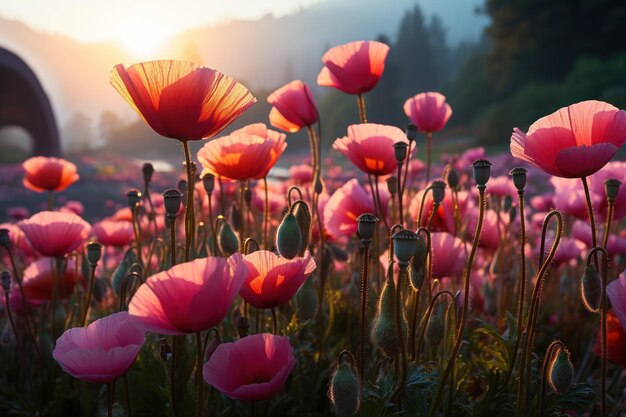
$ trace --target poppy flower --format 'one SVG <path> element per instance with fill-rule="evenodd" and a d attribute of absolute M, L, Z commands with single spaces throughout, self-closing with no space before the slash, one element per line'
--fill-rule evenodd
<path fill-rule="evenodd" d="M 416 95 L 406 100 L 404 104 L 404 112 L 414 125 L 422 132 L 434 132 L 441 131 L 445 126 L 452 114 L 452 110 L 449 104 L 446 103 L 446 96 L 437 92 L 424 92 Z"/>
<path fill-rule="evenodd" d="M 606 292 L 611 304 L 613 311 L 624 329 L 626 330 L 626 271 L 619 276 L 619 278 L 609 283 L 607 286 Z"/>
<path fill-rule="evenodd" d="M 246 126 L 233 132 L 233 134 L 248 134 L 258 136 L 272 141 L 273 143 L 272 149 L 270 153 L 270 159 L 266 165 L 262 173 L 254 178 L 259 179 L 266 177 L 271 169 L 276 163 L 288 145 L 285 141 L 286 135 L 282 133 L 266 128 L 268 127 L 263 123 L 254 123 Z"/>
<path fill-rule="evenodd" d="M 234 342 L 220 344 L 203 368 L 203 377 L 206 382 L 230 398 L 238 400 L 257 401 L 271 398 L 281 390 L 296 362 L 288 337 L 278 336 L 266 333 L 262 333 L 245 337 Z"/>
<path fill-rule="evenodd" d="M 198 140 L 215 136 L 242 114 L 246 109 L 257 101 L 246 88 L 231 78 L 213 69 L 197 66 L 190 62 L 170 60 L 162 60 L 134 64 L 127 68 L 120 64 L 114 67 L 110 75 L 111 84 L 148 125 L 160 135 L 181 141 Z"/>
<path fill-rule="evenodd" d="M 384 70 L 386 58 L 390 49 L 388 45 L 375 41 L 356 41 L 330 48 L 322 57 L 322 61 L 325 66 L 318 75 L 317 80 L 318 85 L 336 88 L 348 94 L 361 94 L 372 90 L 378 82 Z"/>
<path fill-rule="evenodd" d="M 28 159 L 22 163 L 26 175 L 23 180 L 24 187 L 36 192 L 53 191 L 63 191 L 80 178 L 78 174 L 76 165 L 64 159 L 52 157 L 37 156 Z"/>
<path fill-rule="evenodd" d="M 80 380 L 91 383 L 106 384 L 114 381 L 124 375 L 134 362 L 145 341 L 145 335 L 143 331 L 133 325 L 127 312 L 123 311 L 98 319 L 86 327 L 68 329 L 57 340 L 53 353 L 53 357 L 67 373 Z"/>
<path fill-rule="evenodd" d="M 65 298 L 71 295 L 76 284 L 83 282 L 82 270 L 74 259 L 68 259 L 63 274 L 59 278 L 55 260 L 52 258 L 41 258 L 31 264 L 23 271 L 23 288 L 25 297 L 31 302 L 44 302 L 51 299 L 55 290 L 55 281 L 57 281 L 56 286 L 56 291 L 61 298 Z"/>
<path fill-rule="evenodd" d="M 310 88 L 307 84 L 300 80 L 295 80 L 281 87 L 270 94 L 267 100 L 269 104 L 273 106 L 269 115 L 270 124 L 279 129 L 293 133 L 299 131 L 302 127 L 310 126 L 317 122 L 318 118 L 317 107 Z"/>
<path fill-rule="evenodd" d="M 275 142 L 271 139 L 251 134 L 241 132 L 217 138 L 208 142 L 199 150 L 197 157 L 204 168 L 203 175 L 208 172 L 218 177 L 223 177 L 235 180 L 243 180 L 261 178 L 267 171 L 276 152 L 275 148 Z"/>
<path fill-rule="evenodd" d="M 206 330 L 219 324 L 227 314 L 246 277 L 248 270 L 239 253 L 235 253 L 231 258 L 212 257 L 202 258 L 180 264 L 151 276 L 139 288 L 130 302 L 128 311 L 136 325 L 148 331 L 168 335 L 182 335 Z"/>
<path fill-rule="evenodd" d="M 455 277 L 462 273 L 465 263 L 465 255 L 463 243 L 460 239 L 453 235 L 443 232 L 431 233 L 432 267 L 432 275 L 434 278 Z"/>
<path fill-rule="evenodd" d="M 626 331 L 616 316 L 613 312 L 607 312 L 607 337 L 606 341 L 607 345 L 607 359 L 626 369 Z M 601 351 L 600 347 L 602 342 L 601 337 L 601 332 L 599 329 L 596 334 L 596 339 L 594 347 L 594 351 L 599 357 Z"/>
<path fill-rule="evenodd" d="M 598 101 L 584 101 L 560 109 L 556 112 L 540 119 L 531 125 L 527 133 L 515 128 L 511 138 L 510 148 L 512 156 L 528 162 L 551 175 L 567 178 L 582 178 L 593 174 L 602 168 L 626 142 L 626 112 L 604 102 Z"/>
<path fill-rule="evenodd" d="M 371 194 L 367 192 L 361 186 L 356 179 L 352 179 L 340 188 L 336 190 L 326 203 L 323 212 L 323 222 L 325 231 L 330 234 L 331 237 L 336 238 L 343 236 L 353 236 L 357 231 L 357 223 L 356 218 L 363 213 L 374 213 L 376 212 Z M 386 210 L 390 195 L 386 190 L 380 188 L 381 205 L 386 216 Z"/>
<path fill-rule="evenodd" d="M 245 256 L 242 261 L 248 266 L 248 272 L 244 283 L 240 291 L 241 297 L 254 307 L 263 309 L 275 307 L 286 303 L 291 299 L 317 266 L 308 250 L 304 257 L 297 257 L 291 260 L 281 257 L 270 251 L 260 250 Z"/>
<path fill-rule="evenodd" d="M 80 217 L 73 213 L 65 212 L 41 211 L 32 216 L 28 219 L 22 221 L 18 224 L 28 240 L 32 248 L 44 256 L 53 257 L 63 256 L 79 247 L 89 235 L 91 228 L 89 224 Z"/>
<path fill-rule="evenodd" d="M 594 211 L 598 213 L 601 220 L 605 220 L 608 214 L 608 204 L 605 189 L 605 181 L 609 179 L 616 179 L 624 184 L 626 184 L 626 162 L 620 161 L 609 162 L 609 163 L 595 174 L 589 178 L 589 185 L 594 207 Z M 618 221 L 626 216 L 626 185 L 621 185 L 614 206 L 613 221 Z"/>
<path fill-rule="evenodd" d="M 405 142 L 408 146 L 408 141 L 404 132 L 397 127 L 371 123 L 350 125 L 348 128 L 348 135 L 335 140 L 332 147 L 344 155 L 358 168 L 367 174 L 378 176 L 387 175 L 393 173 L 397 168 L 394 145 L 399 142 Z"/>
<path fill-rule="evenodd" d="M 106 246 L 123 247 L 131 243 L 134 239 L 134 232 L 132 223 L 125 220 L 118 221 L 109 219 L 106 219 L 94 224 L 92 230 L 98 242 Z"/>

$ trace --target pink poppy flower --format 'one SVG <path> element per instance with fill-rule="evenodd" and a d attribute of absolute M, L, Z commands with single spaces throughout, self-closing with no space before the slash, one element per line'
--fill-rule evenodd
<path fill-rule="evenodd" d="M 39 156 L 30 158 L 23 162 L 22 167 L 24 168 L 26 175 L 23 181 L 24 186 L 36 192 L 53 191 L 60 191 L 64 190 L 79 179 L 76 165 L 66 160 L 60 158 Z"/>
<path fill-rule="evenodd" d="M 315 100 L 308 85 L 300 80 L 295 80 L 276 90 L 270 94 L 267 100 L 269 104 L 273 106 L 269 115 L 270 124 L 279 129 L 293 133 L 299 131 L 302 127 L 310 126 L 317 122 L 318 116 Z"/>
<path fill-rule="evenodd" d="M 291 260 L 279 256 L 270 251 L 260 250 L 245 256 L 243 260 L 248 268 L 248 273 L 240 292 L 241 297 L 254 307 L 263 309 L 272 308 L 286 303 L 291 299 L 316 268 L 316 264 L 310 253 L 306 252 L 304 257 L 297 257 Z"/>
<path fill-rule="evenodd" d="M 430 229 L 431 231 L 444 231 L 452 234 L 456 234 L 456 223 L 454 211 L 454 202 L 450 188 L 446 186 L 444 198 L 433 218 Z M 418 226 L 427 227 L 430 219 L 433 215 L 434 201 L 430 190 L 425 198 L 421 221 Z M 411 201 L 409 205 L 409 211 L 411 218 L 417 220 L 424 190 L 420 190 Z M 459 216 L 462 222 L 465 217 L 465 214 L 470 205 L 469 198 L 469 193 L 465 191 L 458 192 L 459 204 Z"/>
<path fill-rule="evenodd" d="M 265 173 L 273 158 L 275 142 L 271 139 L 247 133 L 234 133 L 227 136 L 220 137 L 206 143 L 199 151 L 197 157 L 206 171 L 202 172 L 209 172 L 216 176 L 224 177 L 235 180 L 243 180 L 259 178 Z"/>
<path fill-rule="evenodd" d="M 569 179 L 555 177 L 551 177 L 550 182 L 554 189 L 554 192 L 552 202 L 555 208 L 564 213 L 573 217 L 584 220 L 588 219 L 587 208 L 583 187 L 581 181 L 572 181 Z"/>
<path fill-rule="evenodd" d="M 367 174 L 378 176 L 394 173 L 397 168 L 397 162 L 395 156 L 394 144 L 400 142 L 408 143 L 406 136 L 399 128 L 392 126 L 370 123 L 364 124 L 357 124 L 348 126 L 348 135 L 335 140 L 333 147 L 345 156 L 358 168 Z"/>
<path fill-rule="evenodd" d="M 606 197 L 604 182 L 609 179 L 616 179 L 624 184 L 620 188 L 614 207 L 613 220 L 620 220 L 626 216 L 626 162 L 621 161 L 609 162 L 609 163 L 595 174 L 589 178 L 589 186 L 593 202 L 594 210 L 599 216 L 599 220 L 605 220 L 607 215 L 608 203 Z"/>
<path fill-rule="evenodd" d="M 215 136 L 242 114 L 246 109 L 257 101 L 246 88 L 231 78 L 213 69 L 198 66 L 189 62 L 169 60 L 161 60 L 134 64 L 127 68 L 120 64 L 115 66 L 110 74 L 111 83 L 118 92 L 137 113 L 154 131 L 163 136 L 181 141 L 198 140 Z"/>
<path fill-rule="evenodd" d="M 203 377 L 206 382 L 230 398 L 238 400 L 257 401 L 271 398 L 281 390 L 296 362 L 288 337 L 276 336 L 271 334 L 263 333 L 245 337 L 232 343 L 223 343 L 219 345 L 207 363 L 203 366 Z"/>
<path fill-rule="evenodd" d="M 329 234 L 335 238 L 343 236 L 353 236 L 357 231 L 357 225 L 356 218 L 363 213 L 376 213 L 371 194 L 367 192 L 361 186 L 356 179 L 352 179 L 340 188 L 336 190 L 325 205 L 323 215 L 324 227 Z M 384 189 L 380 189 L 381 199 L 381 203 L 386 216 L 386 210 L 389 199 L 389 193 Z"/>
<path fill-rule="evenodd" d="M 281 183 L 272 182 L 268 181 L 268 204 L 270 213 L 275 214 L 285 209 L 287 205 L 286 194 L 286 189 L 284 189 L 282 181 Z M 264 212 L 265 204 L 265 190 L 263 182 L 258 182 L 253 191 L 251 204 L 260 213 Z"/>
<path fill-rule="evenodd" d="M 498 218 L 499 214 L 495 210 L 487 209 L 484 214 L 484 219 L 481 231 L 479 243 L 479 247 L 493 251 L 497 249 L 500 243 L 500 234 L 510 227 L 508 215 L 504 216 L 500 215 L 499 224 L 498 223 Z M 462 222 L 467 225 L 466 232 L 466 238 L 468 242 L 471 242 L 475 231 L 478 219 L 478 207 L 471 207 L 462 219 Z M 498 230 L 500 227 L 500 233 Z"/>
<path fill-rule="evenodd" d="M 25 234 L 18 225 L 9 223 L 0 223 L 0 229 L 4 229 L 8 230 L 10 240 L 11 244 L 14 249 L 15 253 L 24 257 L 32 257 L 37 255 L 26 238 Z M 7 265 L 11 264 L 7 254 L 5 262 L 4 263 Z"/>
<path fill-rule="evenodd" d="M 145 341 L 144 332 L 133 325 L 127 312 L 119 312 L 97 320 L 86 327 L 68 329 L 57 340 L 53 353 L 53 357 L 67 373 L 80 380 L 91 383 L 104 384 L 112 382 L 124 375 L 134 362 Z"/>
<path fill-rule="evenodd" d="M 139 288 L 131 300 L 128 311 L 136 325 L 148 331 L 169 335 L 181 335 L 206 330 L 219 324 L 227 314 L 246 277 L 248 269 L 240 254 L 236 253 L 229 258 L 211 257 L 197 259 L 193 261 L 180 264 L 151 276 Z"/>
<path fill-rule="evenodd" d="M 539 195 L 535 196 L 530 199 L 530 203 L 531 207 L 540 212 L 548 212 L 554 208 L 554 195 L 551 193 L 546 193 Z"/>
<path fill-rule="evenodd" d="M 232 135 L 241 134 L 246 134 L 258 136 L 272 141 L 273 143 L 272 149 L 270 153 L 270 159 L 266 165 L 264 170 L 255 178 L 260 179 L 266 177 L 271 169 L 276 163 L 288 145 L 285 141 L 286 135 L 270 129 L 263 123 L 254 123 L 246 126 L 233 132 Z"/>
<path fill-rule="evenodd" d="M 85 211 L 85 208 L 83 204 L 79 201 L 73 200 L 69 200 L 58 210 L 61 211 L 71 212 L 79 216 L 83 215 Z"/>
<path fill-rule="evenodd" d="M 518 198 L 517 191 L 510 176 L 506 175 L 502 175 L 494 178 L 490 178 L 489 182 L 489 186 L 486 192 L 489 195 L 503 198 L 509 195 L 515 202 Z"/>
<path fill-rule="evenodd" d="M 407 99 L 404 105 L 404 112 L 414 125 L 422 132 L 436 132 L 442 130 L 445 126 L 452 114 L 452 110 L 449 104 L 446 103 L 446 96 L 437 92 L 420 93 L 411 98 Z"/>
<path fill-rule="evenodd" d="M 313 175 L 312 168 L 310 164 L 302 164 L 298 165 L 294 165 L 289 168 L 289 177 L 293 180 L 296 185 L 305 185 L 310 183 L 313 179 Z"/>
<path fill-rule="evenodd" d="M 528 162 L 551 175 L 567 178 L 582 178 L 593 174 L 604 166 L 626 142 L 626 112 L 602 101 L 584 101 L 561 109 L 554 113 L 538 120 L 531 125 L 527 134 L 515 128 L 511 138 L 510 150 L 513 156 Z"/>
<path fill-rule="evenodd" d="M 134 241 L 134 232 L 132 223 L 124 220 L 118 221 L 106 219 L 94 224 L 92 230 L 98 242 L 106 246 L 123 247 Z"/>
<path fill-rule="evenodd" d="M 55 290 L 55 281 L 57 281 L 56 288 L 57 293 L 61 298 L 65 298 L 71 295 L 76 284 L 84 282 L 81 268 L 74 259 L 68 259 L 61 278 L 59 280 L 56 263 L 54 258 L 41 258 L 31 264 L 23 271 L 23 288 L 25 297 L 30 301 L 35 302 L 44 302 L 51 299 Z"/>
<path fill-rule="evenodd" d="M 90 233 L 91 225 L 75 214 L 64 212 L 42 211 L 19 223 L 19 226 L 22 230 L 33 248 L 42 255 L 50 257 L 57 257 L 62 256 L 76 249 L 83 243 Z"/>
<path fill-rule="evenodd" d="M 463 243 L 459 238 L 448 233 L 442 232 L 431 233 L 432 263 L 432 274 L 433 278 L 455 277 L 462 274 L 466 258 Z"/>
<path fill-rule="evenodd" d="M 374 41 L 356 41 L 330 48 L 322 57 L 322 61 L 325 66 L 318 75 L 317 80 L 318 85 L 336 88 L 348 94 L 360 94 L 368 92 L 374 88 L 382 75 L 385 65 L 385 61 L 389 51 L 389 46 L 383 43 Z"/>
<path fill-rule="evenodd" d="M 624 329 L 626 330 L 626 272 L 624 272 L 616 279 L 611 282 L 607 285 L 607 295 L 611 303 L 612 309 Z"/>

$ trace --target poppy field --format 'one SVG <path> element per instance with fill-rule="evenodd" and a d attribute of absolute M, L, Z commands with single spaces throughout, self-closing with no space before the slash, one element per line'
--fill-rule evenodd
<path fill-rule="evenodd" d="M 115 65 L 108 80 L 122 98 L 118 106 L 130 106 L 182 162 L 169 187 L 153 180 L 159 173 L 148 160 L 133 175 L 134 188 L 118 198 L 128 203 L 95 222 L 86 221 L 81 202 L 60 199 L 82 176 L 73 161 L 37 155 L 22 162 L 23 187 L 36 194 L 46 209 L 31 213 L 16 204 L 0 227 L 0 416 L 250 416 L 426 417 L 451 416 L 587 416 L 616 417 L 626 415 L 626 190 L 626 163 L 618 160 L 626 138 L 626 112 L 599 99 L 576 102 L 537 119 L 526 131 L 512 125 L 508 152 L 489 153 L 481 146 L 443 155 L 438 138 L 455 112 L 442 93 L 426 91 L 405 99 L 406 127 L 368 122 L 368 100 L 383 73 L 390 46 L 378 41 L 355 41 L 327 49 L 316 84 L 351 96 L 357 121 L 346 127 L 344 137 L 325 137 L 314 93 L 308 84 L 296 79 L 269 94 L 269 126 L 262 119 L 227 134 L 222 132 L 258 100 L 243 84 L 217 70 L 182 61 L 165 60 Z M 308 132 L 308 154 L 289 167 L 287 179 L 273 171 L 296 131 Z M 197 153 L 189 147 L 194 140 L 203 144 Z M 339 164 L 322 156 L 331 153 Z"/>

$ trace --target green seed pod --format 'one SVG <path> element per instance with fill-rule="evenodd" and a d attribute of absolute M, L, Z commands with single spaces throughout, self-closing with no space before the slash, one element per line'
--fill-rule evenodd
<path fill-rule="evenodd" d="M 509 195 L 507 195 L 504 200 L 504 202 L 503 207 L 505 212 L 508 212 L 512 207 L 512 197 Z"/>
<path fill-rule="evenodd" d="M 385 356 L 392 357 L 399 353 L 399 343 L 395 317 L 395 296 L 396 288 L 393 279 L 388 279 L 381 293 L 377 309 L 376 316 L 372 324 L 372 331 L 371 335 L 372 343 L 380 349 Z M 402 316 L 402 332 L 406 335 L 407 328 L 405 319 Z"/>
<path fill-rule="evenodd" d="M 370 240 L 372 239 L 376 229 L 376 225 L 379 220 L 376 216 L 370 213 L 363 213 L 356 218 L 359 236 L 365 240 Z"/>
<path fill-rule="evenodd" d="M 566 393 L 572 385 L 574 377 L 574 369 L 570 357 L 570 353 L 565 349 L 560 349 L 550 365 L 549 374 L 549 383 L 556 392 L 562 395 Z"/>
<path fill-rule="evenodd" d="M 602 291 L 602 282 L 600 277 L 593 265 L 586 265 L 583 276 L 581 280 L 581 298 L 586 309 L 593 313 L 597 312 L 600 308 Z"/>
<path fill-rule="evenodd" d="M 446 183 L 442 181 L 436 180 L 438 181 L 433 181 L 431 185 L 433 200 L 436 203 L 440 203 L 444 200 L 445 196 L 445 191 Z"/>
<path fill-rule="evenodd" d="M 294 216 L 295 215 L 297 224 L 301 233 L 301 243 L 300 248 L 298 252 L 298 256 L 303 257 L 305 253 L 309 246 L 311 237 L 311 221 L 312 223 L 311 214 L 308 205 L 304 203 L 298 203 L 293 211 Z"/>
<path fill-rule="evenodd" d="M 87 246 L 87 258 L 89 263 L 92 268 L 96 267 L 101 257 L 102 253 L 102 245 L 97 242 L 90 242 Z"/>
<path fill-rule="evenodd" d="M 276 246 L 278 251 L 281 256 L 287 259 L 294 259 L 298 254 L 303 242 L 302 234 L 295 215 L 291 213 L 287 213 L 278 228 L 276 235 Z"/>
<path fill-rule="evenodd" d="M 179 212 L 182 200 L 182 193 L 176 189 L 167 189 L 162 195 L 164 202 L 164 206 L 167 214 L 171 217 L 175 217 L 177 214 Z"/>
<path fill-rule="evenodd" d="M 509 175 L 511 176 L 515 186 L 519 192 L 523 192 L 526 184 L 527 178 L 527 169 L 521 167 L 517 167 L 510 170 Z"/>
<path fill-rule="evenodd" d="M 402 141 L 398 141 L 400 142 L 397 142 L 393 145 L 394 149 L 394 155 L 398 163 L 403 163 L 406 158 L 408 149 L 408 143 Z"/>
<path fill-rule="evenodd" d="M 152 178 L 153 175 L 155 171 L 154 166 L 149 162 L 147 162 L 142 165 L 142 172 L 143 176 L 144 184 L 147 185 L 151 182 Z"/>
<path fill-rule="evenodd" d="M 357 414 L 360 407 L 360 385 L 355 371 L 349 363 L 344 361 L 338 364 L 330 380 L 329 395 L 335 414 L 339 417 L 351 417 Z"/>
<path fill-rule="evenodd" d="M 459 176 L 457 172 L 454 168 L 450 168 L 448 172 L 447 178 L 446 178 L 448 185 L 451 189 L 455 189 L 459 184 L 460 180 Z"/>
<path fill-rule="evenodd" d="M 397 178 L 393 176 L 391 176 L 386 180 L 388 190 L 391 195 L 395 196 L 397 192 L 398 184 Z"/>
<path fill-rule="evenodd" d="M 407 124 L 405 131 L 407 138 L 409 141 L 410 142 L 415 141 L 417 136 L 417 128 L 415 125 L 411 124 L 409 124 L 408 126 Z"/>
<path fill-rule="evenodd" d="M 411 285 L 415 290 L 420 289 L 426 276 L 427 262 L 427 256 L 428 254 L 426 242 L 418 233 L 416 243 L 416 248 L 412 259 L 411 260 L 409 270 L 409 277 Z"/>
<path fill-rule="evenodd" d="M 218 235 L 218 242 L 220 249 L 226 256 L 230 256 L 238 251 L 239 247 L 239 240 L 237 236 L 233 230 L 228 222 L 224 221 Z"/>
<path fill-rule="evenodd" d="M 615 201 L 619 193 L 620 187 L 622 184 L 619 180 L 613 179 L 607 179 L 604 184 L 605 184 L 605 191 L 608 201 Z"/>
<path fill-rule="evenodd" d="M 427 326 L 425 335 L 426 339 L 430 345 L 434 347 L 438 346 L 441 342 L 444 336 L 445 331 L 445 327 L 442 319 L 438 313 L 433 313 L 430 318 Z"/>
<path fill-rule="evenodd" d="M 311 278 L 308 278 L 296 294 L 297 317 L 301 320 L 307 320 L 311 319 L 315 316 L 317 309 L 318 298 L 313 286 Z"/>
<path fill-rule="evenodd" d="M 394 254 L 398 261 L 398 265 L 402 268 L 406 268 L 408 265 L 416 250 L 417 234 L 410 230 L 406 229 L 402 229 L 393 235 L 394 249 Z"/>
<path fill-rule="evenodd" d="M 137 257 L 135 253 L 132 249 L 126 250 L 126 252 L 124 257 L 117 267 L 113 273 L 112 280 L 112 287 L 116 295 L 119 295 L 123 281 L 128 273 L 131 266 L 137 261 Z"/>
<path fill-rule="evenodd" d="M 476 182 L 478 187 L 484 187 L 488 181 L 490 177 L 490 170 L 492 165 L 489 161 L 484 159 L 479 159 L 481 160 L 476 160 L 473 164 L 473 170 L 474 178 Z"/>

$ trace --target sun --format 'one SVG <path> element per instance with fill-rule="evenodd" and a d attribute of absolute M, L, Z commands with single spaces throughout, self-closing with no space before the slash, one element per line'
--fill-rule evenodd
<path fill-rule="evenodd" d="M 135 25 L 125 27 L 121 30 L 117 31 L 116 39 L 127 50 L 138 58 L 145 58 L 153 55 L 159 52 L 168 36 L 169 35 L 158 29 L 158 25 L 145 25 L 133 24 Z"/>

